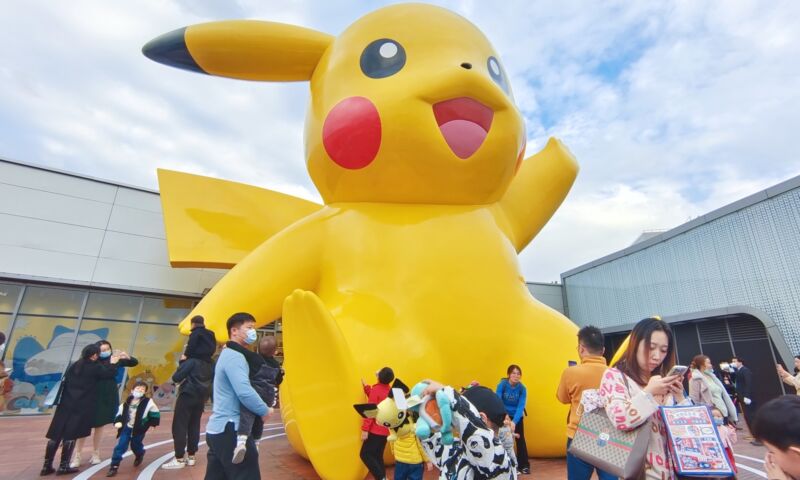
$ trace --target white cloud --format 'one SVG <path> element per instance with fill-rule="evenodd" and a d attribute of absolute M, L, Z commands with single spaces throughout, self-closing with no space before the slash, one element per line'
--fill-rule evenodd
<path fill-rule="evenodd" d="M 800 57 L 799 2 L 712 2 L 481 2 L 454 0 L 440 3 L 461 13 L 481 27 L 501 53 L 519 105 L 528 119 L 529 153 L 535 153 L 551 134 L 560 137 L 577 156 L 583 169 L 571 195 L 521 258 L 523 273 L 531 280 L 555 280 L 561 272 L 629 245 L 642 230 L 672 227 L 800 172 L 795 136 L 800 127 Z M 312 199 L 318 199 L 303 162 L 302 125 L 308 93 L 305 85 L 260 84 L 215 78 L 170 69 L 145 59 L 140 46 L 155 36 L 186 25 L 225 18 L 259 18 L 305 25 L 335 34 L 381 2 L 228 2 L 150 1 L 122 4 L 87 0 L 67 3 L 17 0 L 4 3 L 0 33 L 0 155 L 155 189 L 155 167 L 171 168 L 256 184 Z"/>

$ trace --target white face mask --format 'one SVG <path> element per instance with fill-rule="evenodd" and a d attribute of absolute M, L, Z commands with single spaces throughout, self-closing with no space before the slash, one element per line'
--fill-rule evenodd
<path fill-rule="evenodd" d="M 135 399 L 139 399 L 143 397 L 144 395 L 144 393 L 139 391 L 134 391 L 133 390 L 132 395 Z"/>

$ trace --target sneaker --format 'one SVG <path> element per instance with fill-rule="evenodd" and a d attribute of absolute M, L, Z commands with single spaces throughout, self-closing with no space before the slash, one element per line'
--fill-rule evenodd
<path fill-rule="evenodd" d="M 95 451 L 95 453 L 94 451 L 90 460 L 90 465 L 97 465 L 101 463 L 99 452 Z"/>
<path fill-rule="evenodd" d="M 518 472 L 519 474 L 524 475 L 530 475 L 530 468 L 526 467 L 525 468 L 519 469 Z"/>
<path fill-rule="evenodd" d="M 116 476 L 116 475 L 118 472 L 118 466 L 114 465 L 112 465 L 106 475 L 106 477 L 111 477 Z"/>
<path fill-rule="evenodd" d="M 135 455 L 135 458 L 133 464 L 134 467 L 137 467 L 142 463 L 145 452 L 143 452 L 139 455 Z"/>
<path fill-rule="evenodd" d="M 161 468 L 169 470 L 172 469 L 181 469 L 185 467 L 187 462 L 183 459 L 174 458 L 169 462 L 164 464 Z"/>
<path fill-rule="evenodd" d="M 247 448 L 246 443 L 246 437 L 240 437 L 237 442 L 237 444 L 233 452 L 233 456 L 232 461 L 233 464 L 238 464 L 242 463 L 245 457 Z"/>
<path fill-rule="evenodd" d="M 80 453 L 76 450 L 73 455 L 69 465 L 70 468 L 79 468 L 81 463 L 81 457 Z"/>
<path fill-rule="evenodd" d="M 186 463 L 187 466 L 194 466 L 196 462 L 195 456 L 191 455 L 190 454 L 187 458 Z"/>

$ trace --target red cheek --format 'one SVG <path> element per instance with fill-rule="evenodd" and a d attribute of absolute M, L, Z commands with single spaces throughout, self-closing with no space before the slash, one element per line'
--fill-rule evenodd
<path fill-rule="evenodd" d="M 334 162 L 344 168 L 351 169 L 359 169 L 367 166 L 376 158 L 381 142 L 381 123 L 379 114 L 376 107 L 369 99 L 362 97 L 350 97 L 339 102 L 329 113 L 324 122 L 322 133 L 324 147 L 327 153 Z"/>

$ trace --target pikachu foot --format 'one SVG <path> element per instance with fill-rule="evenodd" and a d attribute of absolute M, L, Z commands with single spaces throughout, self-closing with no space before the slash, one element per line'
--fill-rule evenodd
<path fill-rule="evenodd" d="M 284 418 L 288 436 L 295 437 L 292 446 L 311 461 L 318 475 L 324 480 L 362 480 L 368 472 L 360 460 L 360 418 L 353 409 L 354 404 L 363 403 L 364 399 L 350 349 L 333 317 L 314 293 L 297 290 L 285 300 L 283 307 L 283 327 L 286 375 L 282 391 L 282 407 L 288 409 Z"/>

